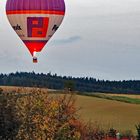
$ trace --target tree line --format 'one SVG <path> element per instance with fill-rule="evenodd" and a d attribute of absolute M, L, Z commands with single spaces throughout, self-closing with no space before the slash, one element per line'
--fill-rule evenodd
<path fill-rule="evenodd" d="M 15 86 L 34 87 L 46 88 L 60 90 L 66 89 L 73 90 L 81 92 L 100 92 L 119 93 L 132 93 L 139 94 L 140 92 L 140 80 L 128 80 L 118 81 L 100 80 L 95 78 L 89 77 L 81 77 L 63 76 L 59 76 L 56 74 L 49 73 L 45 74 L 44 73 L 26 72 L 15 72 L 17 73 L 4 74 L 0 74 L 0 85 L 3 86 Z"/>

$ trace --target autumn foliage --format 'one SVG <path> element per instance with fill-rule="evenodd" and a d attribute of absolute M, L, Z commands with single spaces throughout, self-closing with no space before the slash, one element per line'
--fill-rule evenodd
<path fill-rule="evenodd" d="M 0 97 L 0 140 L 102 140 L 109 139 L 109 134 L 113 138 L 112 134 L 99 129 L 92 124 L 86 124 L 82 121 L 80 119 L 77 112 L 78 111 L 75 105 L 75 95 L 70 92 L 67 94 L 49 94 L 45 91 L 40 89 L 34 89 L 27 92 L 22 89 L 17 90 L 8 92 L 1 92 Z"/>
<path fill-rule="evenodd" d="M 78 117 L 76 113 L 76 109 L 74 105 L 75 100 L 73 95 L 62 95 L 56 96 L 50 95 L 45 92 L 41 91 L 40 89 L 36 89 L 27 94 L 27 93 L 20 94 L 14 93 L 5 93 L 1 95 L 0 100 L 1 98 L 0 107 L 0 127 L 2 128 L 0 134 L 1 139 L 5 139 L 32 140 L 46 140 L 46 139 L 50 140 L 54 140 L 79 139 L 81 136 L 79 130 L 80 129 L 82 125 L 80 121 L 78 121 Z"/>

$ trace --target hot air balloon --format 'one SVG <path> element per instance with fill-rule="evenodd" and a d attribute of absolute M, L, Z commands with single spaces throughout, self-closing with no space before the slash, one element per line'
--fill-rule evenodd
<path fill-rule="evenodd" d="M 63 19 L 65 14 L 65 5 L 64 0 L 7 0 L 6 9 L 6 13 L 9 21 L 12 27 L 24 43 L 30 52 L 33 57 L 33 62 L 37 64 L 37 60 L 36 53 L 41 51 L 45 45 L 56 31 L 59 27 L 62 22 Z"/>

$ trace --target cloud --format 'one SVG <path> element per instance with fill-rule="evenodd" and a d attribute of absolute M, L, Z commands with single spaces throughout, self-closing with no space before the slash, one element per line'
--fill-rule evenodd
<path fill-rule="evenodd" d="M 82 40 L 82 37 L 78 36 L 73 36 L 68 38 L 55 40 L 51 43 L 60 45 L 65 44 L 69 44 L 74 43 L 78 41 Z"/>

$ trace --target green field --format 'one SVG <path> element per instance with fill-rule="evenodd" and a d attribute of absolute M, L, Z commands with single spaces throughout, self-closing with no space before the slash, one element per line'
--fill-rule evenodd
<path fill-rule="evenodd" d="M 140 121 L 140 104 L 137 104 L 138 101 L 139 103 L 140 95 L 129 95 L 129 98 L 128 95 L 120 95 L 120 98 L 118 94 L 117 95 L 107 94 L 103 94 L 99 96 L 103 96 L 102 98 L 95 95 L 96 96 L 88 96 L 80 95 L 76 95 L 76 104 L 77 108 L 81 108 L 80 109 L 78 112 L 81 118 L 84 122 L 88 122 L 90 121 L 94 123 L 95 123 L 96 127 L 98 125 L 101 127 L 99 128 L 108 129 L 112 127 L 121 131 L 132 130 L 134 134 L 136 130 L 135 128 L 135 124 L 138 124 Z M 14 87 L 1 87 L 5 90 L 17 90 L 17 91 L 19 90 Z M 45 89 L 42 90 L 46 90 L 46 92 L 50 91 L 50 94 L 56 95 L 57 91 L 52 91 Z M 103 98 L 105 96 L 109 96 L 110 98 L 111 99 L 105 98 L 107 97 Z M 24 88 L 20 91 L 23 93 L 24 92 Z M 118 98 L 122 100 L 120 101 L 115 101 L 119 99 Z M 29 88 L 25 90 L 32 90 Z M 129 100 L 129 102 L 126 102 L 126 100 Z M 60 91 L 57 95 L 60 93 L 61 93 Z M 113 96 L 113 100 L 112 98 Z"/>
<path fill-rule="evenodd" d="M 83 95 L 87 96 L 100 98 L 105 99 L 111 100 L 118 101 L 126 103 L 135 104 L 139 104 L 140 106 L 140 95 L 132 95 L 122 94 L 124 95 L 118 94 L 114 94 L 100 93 L 84 93 L 80 94 L 79 92 L 79 95 Z"/>

